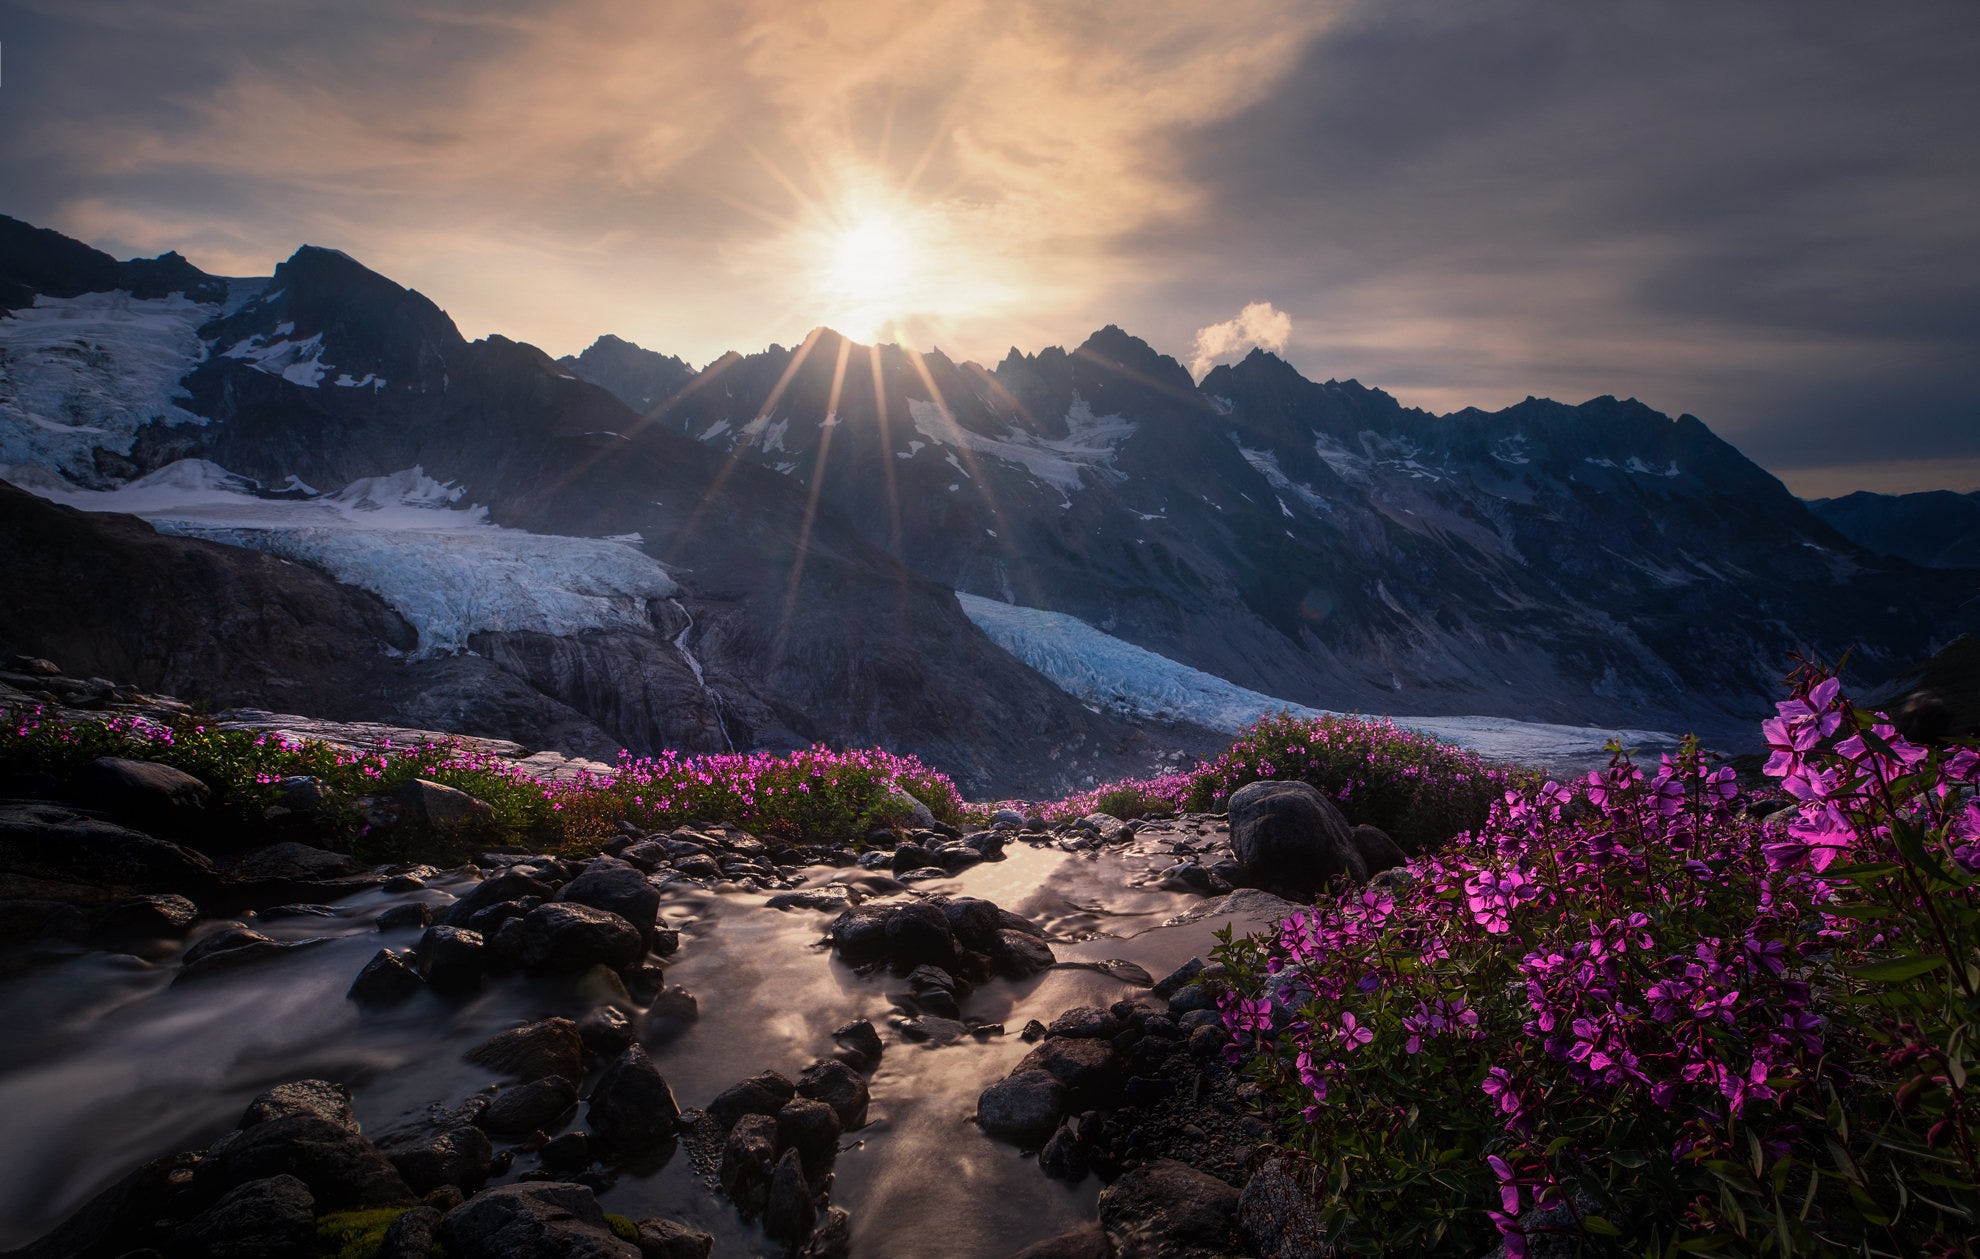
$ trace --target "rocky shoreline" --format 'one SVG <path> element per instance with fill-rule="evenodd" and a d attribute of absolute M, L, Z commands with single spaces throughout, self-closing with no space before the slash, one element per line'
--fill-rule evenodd
<path fill-rule="evenodd" d="M 960 1085 L 975 1107 L 945 1139 L 1014 1146 L 1041 1181 L 1104 1185 L 1088 1223 L 1020 1248 L 983 1237 L 973 1253 L 1096 1257 L 1315 1254 L 1312 1206 L 1283 1162 L 1262 1157 L 1271 1128 L 1223 1058 L 1216 969 L 1202 962 L 1217 923 L 1255 930 L 1294 906 L 1251 882 L 1287 888 L 1285 843 L 1316 805 L 1297 791 L 1254 792 L 1226 815 L 1159 815 L 1130 823 L 1101 814 L 1054 825 L 1007 810 L 973 832 L 935 822 L 868 836 L 864 845 L 778 844 L 719 821 L 652 834 L 627 826 L 592 858 L 486 851 L 467 867 L 359 866 L 349 856 L 309 845 L 305 787 L 278 843 L 209 856 L 195 845 L 203 784 L 162 764 L 97 761 L 71 781 L 9 780 L 0 799 L 0 919 L 16 973 L 83 950 L 110 951 L 173 969 L 172 988 L 212 981 L 279 982 L 290 959 L 329 941 L 293 931 L 356 896 L 378 901 L 368 927 L 380 945 L 348 981 L 361 1026 L 429 1008 L 462 1009 L 506 987 L 558 1008 L 469 1045 L 461 1089 L 373 1136 L 359 1124 L 349 1083 L 303 1076 L 262 1091 L 218 1140 L 144 1162 L 17 1255 L 426 1255 L 437 1243 L 452 1255 L 709 1255 L 717 1239 L 681 1218 L 608 1215 L 599 1197 L 681 1159 L 709 1198 L 733 1212 L 730 1235 L 763 1253 L 823 1258 L 861 1253 L 851 1212 L 835 1201 L 838 1158 L 887 1128 L 882 1062 L 889 1055 L 1008 1044 L 1007 1069 Z M 803 1034 L 831 1047 L 794 1073 L 751 1063 L 748 1043 L 726 1045 L 731 1082 L 684 1108 L 674 1094 L 675 1045 L 724 994 L 670 982 L 669 970 L 708 944 L 706 920 L 684 907 L 762 898 L 749 915 L 815 923 L 816 967 L 886 992 L 885 1016 L 840 1018 Z M 1117 940 L 1070 892 L 1052 923 L 952 889 L 1018 854 L 1113 872 L 1164 968 L 1090 953 Z M 1117 998 L 1007 1027 L 1004 1012 L 1051 973 L 1078 975 Z M 394 818 L 471 816 L 480 803 L 439 784 L 414 782 L 393 795 Z M 1381 839 L 1325 826 L 1326 860 L 1362 878 L 1386 856 Z M 338 1251 L 322 1240 L 342 1227 L 364 1242 Z"/>

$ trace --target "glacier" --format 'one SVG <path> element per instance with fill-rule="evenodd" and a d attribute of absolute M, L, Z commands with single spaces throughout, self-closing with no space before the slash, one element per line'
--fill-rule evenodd
<path fill-rule="evenodd" d="M 957 592 L 956 597 L 966 616 L 994 642 L 1077 699 L 1137 718 L 1190 722 L 1233 735 L 1265 715 L 1283 712 L 1302 718 L 1346 715 L 1291 702 L 1253 691 L 1112 636 L 1073 616 Z M 1486 716 L 1392 717 L 1396 724 L 1466 748 L 1492 759 L 1565 774 L 1607 763 L 1606 743 L 1612 737 L 1637 752 L 1674 748 L 1678 737 L 1663 731 L 1570 726 Z"/>
<path fill-rule="evenodd" d="M 457 507 L 462 490 L 434 480 L 417 467 L 353 482 L 333 495 L 277 500 L 256 497 L 257 484 L 206 460 L 182 460 L 113 490 L 97 491 L 65 485 L 52 476 L 15 476 L 15 469 L 0 467 L 0 475 L 43 497 L 83 510 L 135 514 L 165 533 L 236 545 L 317 566 L 343 582 L 375 593 L 416 628 L 421 656 L 462 652 L 476 632 L 529 631 L 560 635 L 607 629 L 652 630 L 648 601 L 676 596 L 680 589 L 665 568 L 628 540 L 538 534 L 491 524 L 484 507 Z"/>
<path fill-rule="evenodd" d="M 177 294 L 159 299 L 141 299 L 113 290 L 64 299 L 38 295 L 34 303 L 0 319 L 0 465 L 33 465 L 70 476 L 94 477 L 96 447 L 127 455 L 138 430 L 155 420 L 175 424 L 207 422 L 178 405 L 189 397 L 179 381 L 207 357 L 207 347 L 196 332 L 217 310 Z"/>

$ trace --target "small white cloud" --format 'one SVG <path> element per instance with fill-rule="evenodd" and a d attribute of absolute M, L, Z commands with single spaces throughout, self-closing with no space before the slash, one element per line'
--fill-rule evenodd
<path fill-rule="evenodd" d="M 1191 371 L 1200 380 L 1217 362 L 1233 359 L 1254 346 L 1275 353 L 1283 351 L 1290 337 L 1292 325 L 1291 317 L 1266 300 L 1247 304 L 1235 318 L 1199 329 L 1195 336 L 1194 355 Z"/>

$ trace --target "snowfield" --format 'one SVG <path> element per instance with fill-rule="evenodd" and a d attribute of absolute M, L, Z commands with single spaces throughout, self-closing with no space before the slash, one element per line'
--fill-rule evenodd
<path fill-rule="evenodd" d="M 1283 711 L 1304 719 L 1337 714 L 1257 693 L 1109 635 L 1070 615 L 1012 605 L 960 592 L 955 595 L 965 614 L 996 643 L 1076 698 L 1135 717 L 1187 721 L 1233 735 L 1264 715 Z M 1604 744 L 1613 736 L 1632 749 L 1653 750 L 1676 745 L 1677 736 L 1659 731 L 1566 726 L 1484 716 L 1396 717 L 1396 723 L 1496 759 L 1558 772 L 1572 772 L 1607 763 Z"/>
<path fill-rule="evenodd" d="M 680 589 L 662 566 L 627 541 L 537 534 L 490 524 L 483 507 L 458 508 L 462 490 L 436 481 L 417 468 L 357 481 L 335 494 L 299 500 L 255 498 L 256 485 L 208 461 L 185 459 L 112 491 L 91 491 L 63 485 L 50 476 L 16 478 L 4 467 L 0 473 L 42 496 L 83 510 L 134 513 L 168 534 L 208 539 L 314 564 L 344 582 L 376 594 L 418 630 L 420 656 L 462 651 L 476 631 L 529 631 L 563 636 L 601 628 L 651 630 L 647 601 L 674 596 Z"/>
<path fill-rule="evenodd" d="M 1135 432 L 1136 424 L 1119 416 L 1095 416 L 1086 401 L 1076 398 L 1065 417 L 1069 431 L 1065 439 L 1048 439 L 1019 431 L 1002 438 L 988 437 L 962 428 L 945 409 L 928 400 L 909 399 L 908 408 L 913 426 L 929 442 L 1025 468 L 1036 479 L 1054 487 L 1066 498 L 1080 489 L 1083 469 L 1097 476 L 1117 475 L 1111 466 L 1115 451 Z M 947 458 L 955 464 L 954 453 Z"/>
<path fill-rule="evenodd" d="M 105 292 L 64 299 L 38 295 L 34 305 L 0 319 L 0 465 L 36 465 L 70 475 L 95 476 L 92 450 L 100 446 L 119 454 L 128 454 L 136 432 L 154 419 L 173 424 L 207 422 L 177 405 L 187 397 L 180 379 L 206 358 L 207 348 L 196 331 L 219 310 L 176 294 L 162 299 L 136 299 L 126 292 Z"/>

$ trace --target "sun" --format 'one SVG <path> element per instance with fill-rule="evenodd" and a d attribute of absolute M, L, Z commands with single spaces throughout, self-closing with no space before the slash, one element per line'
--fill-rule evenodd
<path fill-rule="evenodd" d="M 830 243 L 824 278 L 834 298 L 855 308 L 870 309 L 896 305 L 908 292 L 915 270 L 915 245 L 901 223 L 895 217 L 878 213 L 842 227 Z"/>

